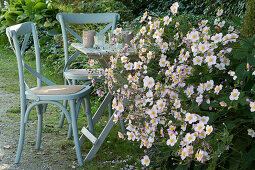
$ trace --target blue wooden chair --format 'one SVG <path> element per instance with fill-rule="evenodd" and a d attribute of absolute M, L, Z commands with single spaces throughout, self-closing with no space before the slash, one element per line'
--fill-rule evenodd
<path fill-rule="evenodd" d="M 57 85 L 41 75 L 40 57 L 39 46 L 38 38 L 35 25 L 31 22 L 28 22 L 16 25 L 7 28 L 6 31 L 7 36 L 17 58 L 19 74 L 20 87 L 21 109 L 21 120 L 20 135 L 18 147 L 16 156 L 15 163 L 19 163 L 21 155 L 24 142 L 25 130 L 25 126 L 28 120 L 29 115 L 32 108 L 36 107 L 37 110 L 38 120 L 37 139 L 35 148 L 40 149 L 42 129 L 43 115 L 46 109 L 47 104 L 54 104 L 60 108 L 67 119 L 69 124 L 68 138 L 70 138 L 72 132 L 74 139 L 76 153 L 79 165 L 82 166 L 83 162 L 81 153 L 80 148 L 77 127 L 77 122 L 78 114 L 81 103 L 85 100 L 87 117 L 89 126 L 89 131 L 93 134 L 93 129 L 90 106 L 89 94 L 91 90 L 90 86 L 78 85 Z M 23 57 L 31 34 L 32 34 L 35 52 L 36 64 L 36 71 L 31 68 L 23 61 Z M 31 88 L 28 87 L 25 81 L 24 72 L 25 69 L 37 77 L 37 87 Z M 69 114 L 66 107 L 59 102 L 64 100 L 69 101 L 71 116 Z M 46 83 L 48 86 L 42 86 L 42 82 Z M 23 42 L 18 40 L 24 37 Z"/>
<path fill-rule="evenodd" d="M 62 32 L 64 47 L 65 60 L 65 64 L 63 72 L 64 78 L 65 76 L 66 82 L 64 83 L 72 84 L 74 85 L 79 80 L 87 81 L 88 84 L 89 80 L 88 76 L 91 75 L 93 79 L 97 80 L 95 81 L 100 81 L 104 80 L 104 76 L 98 72 L 103 72 L 103 69 L 89 70 L 91 69 L 70 69 L 70 65 L 74 60 L 81 52 L 77 50 L 71 57 L 69 54 L 68 48 L 69 48 L 67 32 L 67 29 L 69 33 L 75 37 L 75 39 L 82 43 L 83 41 L 82 37 L 77 34 L 68 24 L 77 24 L 81 25 L 90 24 L 106 24 L 106 25 L 101 31 L 96 34 L 99 35 L 104 35 L 110 28 L 112 33 L 116 27 L 116 23 L 117 21 L 120 17 L 120 15 L 116 13 L 96 13 L 92 14 L 74 13 L 58 13 L 56 17 L 57 19 L 60 23 Z M 63 125 L 64 120 L 65 116 L 63 113 L 58 127 L 62 127 Z M 109 112 L 110 117 L 111 116 L 113 111 L 112 110 L 111 103 L 110 103 L 108 108 Z M 85 105 L 86 104 L 82 103 L 83 108 L 85 109 Z M 64 102 L 64 105 L 66 105 L 66 102 Z"/>

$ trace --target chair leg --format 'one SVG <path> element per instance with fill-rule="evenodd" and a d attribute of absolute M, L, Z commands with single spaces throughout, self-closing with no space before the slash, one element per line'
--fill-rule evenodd
<path fill-rule="evenodd" d="M 71 114 L 72 124 L 73 134 L 75 146 L 76 152 L 77 157 L 79 165 L 82 166 L 83 164 L 83 162 L 80 148 L 79 141 L 78 133 L 77 124 L 76 115 L 75 111 L 76 113 L 75 100 L 70 100 L 70 106 Z"/>
<path fill-rule="evenodd" d="M 20 135 L 18 147 L 15 160 L 14 162 L 17 163 L 19 163 L 21 155 L 23 148 L 25 133 L 25 128 L 26 124 L 24 123 L 25 113 L 26 107 L 26 103 L 27 102 L 23 101 L 21 103 L 21 115 L 20 130 Z"/>
<path fill-rule="evenodd" d="M 59 121 L 59 126 L 57 127 L 62 128 L 63 127 L 64 119 L 65 121 L 65 116 L 63 112 L 61 114 L 60 123 Z M 66 85 L 67 84 L 71 85 L 71 84 L 70 80 L 65 80 L 64 84 Z M 63 103 L 64 107 L 67 107 L 67 102 L 69 101 L 65 100 L 64 101 Z"/>
<path fill-rule="evenodd" d="M 36 108 L 37 109 L 38 121 L 37 135 L 37 139 L 35 149 L 38 150 L 40 149 L 41 141 L 42 132 L 43 116 L 43 105 L 37 105 Z"/>
<path fill-rule="evenodd" d="M 45 113 L 47 108 L 47 105 L 49 104 L 43 104 L 42 114 L 43 113 Z"/>
<path fill-rule="evenodd" d="M 85 101 L 86 102 L 82 101 L 82 106 L 83 104 L 86 109 L 87 118 L 89 130 L 93 135 L 95 134 L 94 131 L 93 120 L 92 122 L 91 108 L 90 99 L 88 95 L 86 98 L 85 96 Z"/>
<path fill-rule="evenodd" d="M 59 126 L 57 127 L 62 128 L 63 127 L 64 119 L 65 121 L 65 116 L 63 112 L 61 114 L 61 118 L 59 124 Z M 64 107 L 67 107 L 67 102 L 69 101 L 65 100 L 64 101 L 63 103 Z"/>

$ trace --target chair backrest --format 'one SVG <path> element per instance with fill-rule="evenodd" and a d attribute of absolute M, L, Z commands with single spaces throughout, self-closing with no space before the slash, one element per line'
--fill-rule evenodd
<path fill-rule="evenodd" d="M 24 68 L 26 69 L 37 77 L 37 86 L 40 87 L 42 86 L 42 81 L 48 84 L 53 84 L 51 85 L 55 84 L 53 83 L 41 75 L 41 64 L 40 58 L 39 43 L 36 28 L 34 23 L 32 22 L 24 22 L 26 23 L 19 24 L 6 28 L 6 33 L 10 43 L 17 58 L 19 74 L 20 86 L 21 95 L 25 95 L 25 90 L 28 90 L 28 87 L 25 81 L 24 76 Z M 30 67 L 23 61 L 23 57 L 28 44 L 31 33 L 32 33 L 34 47 L 35 51 L 36 63 L 36 71 L 34 70 Z M 18 40 L 23 38 L 23 42 Z"/>
<path fill-rule="evenodd" d="M 91 14 L 77 13 L 58 13 L 56 17 L 59 22 L 60 22 L 63 38 L 64 46 L 65 60 L 65 64 L 66 64 L 69 58 L 68 49 L 68 43 L 67 34 L 66 30 L 67 30 L 82 43 L 83 41 L 82 37 L 78 35 L 75 31 L 70 28 L 67 24 L 99 24 L 103 23 L 107 24 L 104 29 L 103 29 L 99 32 L 96 34 L 103 34 L 109 30 L 111 27 L 111 32 L 113 32 L 116 27 L 116 23 L 117 21 L 120 17 L 120 15 L 116 13 L 95 13 Z"/>

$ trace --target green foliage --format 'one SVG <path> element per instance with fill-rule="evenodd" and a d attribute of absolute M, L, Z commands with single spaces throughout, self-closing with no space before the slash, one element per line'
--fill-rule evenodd
<path fill-rule="evenodd" d="M 60 11 L 66 12 L 85 13 L 102 13 L 113 12 L 121 14 L 119 15 L 121 16 L 119 21 L 117 22 L 121 23 L 125 21 L 130 21 L 134 19 L 134 16 L 131 10 L 121 2 L 120 1 L 112 0 L 87 0 L 81 1 L 75 0 L 77 1 L 71 1 L 71 2 L 67 0 L 65 1 L 57 0 L 57 1 Z"/>
<path fill-rule="evenodd" d="M 140 16 L 146 9 L 151 10 L 159 15 L 164 15 L 169 11 L 170 5 L 174 2 L 178 2 L 180 6 L 179 9 L 180 12 L 185 14 L 189 13 L 196 14 L 205 14 L 209 16 L 214 14 L 216 10 L 217 7 L 222 6 L 222 8 L 226 11 L 226 15 L 231 18 L 232 16 L 236 16 L 240 17 L 243 15 L 245 8 L 245 2 L 244 0 L 238 1 L 240 0 L 203 0 L 205 1 L 197 0 L 181 0 L 177 1 L 173 0 L 160 0 L 156 1 L 150 0 L 116 0 L 121 2 L 126 5 L 129 9 L 131 9 L 135 16 Z"/>
<path fill-rule="evenodd" d="M 7 43 L 2 40 L 6 40 L 5 29 L 9 26 L 29 21 L 35 22 L 39 33 L 43 33 L 45 34 L 47 33 L 46 29 L 49 30 L 56 28 L 57 24 L 55 17 L 58 12 L 58 10 L 54 7 L 50 1 L 40 0 L 12 0 L 9 5 L 8 3 L 2 10 L 1 8 L 0 19 L 1 24 L 0 28 L 1 38 L 1 43 Z"/>
<path fill-rule="evenodd" d="M 246 10 L 243 21 L 242 36 L 247 37 L 253 37 L 251 36 L 255 35 L 255 1 L 253 0 L 247 0 L 247 5 Z"/>

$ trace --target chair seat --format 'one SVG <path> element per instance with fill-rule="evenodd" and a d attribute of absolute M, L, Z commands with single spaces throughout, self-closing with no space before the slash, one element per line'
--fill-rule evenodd
<path fill-rule="evenodd" d="M 63 95 L 74 94 L 78 92 L 79 92 L 85 88 L 85 86 L 81 85 L 55 85 L 51 86 L 46 86 L 38 87 L 30 90 L 35 94 L 38 95 Z"/>
<path fill-rule="evenodd" d="M 66 79 L 73 80 L 89 80 L 93 79 L 98 80 L 103 80 L 104 78 L 104 70 L 102 69 L 69 69 L 68 71 L 64 71 L 64 76 Z"/>
<path fill-rule="evenodd" d="M 104 75 L 104 70 L 102 69 L 71 69 L 69 70 L 70 74 L 75 75 L 84 75 L 88 76 L 89 75 L 96 76 L 100 76 Z"/>

